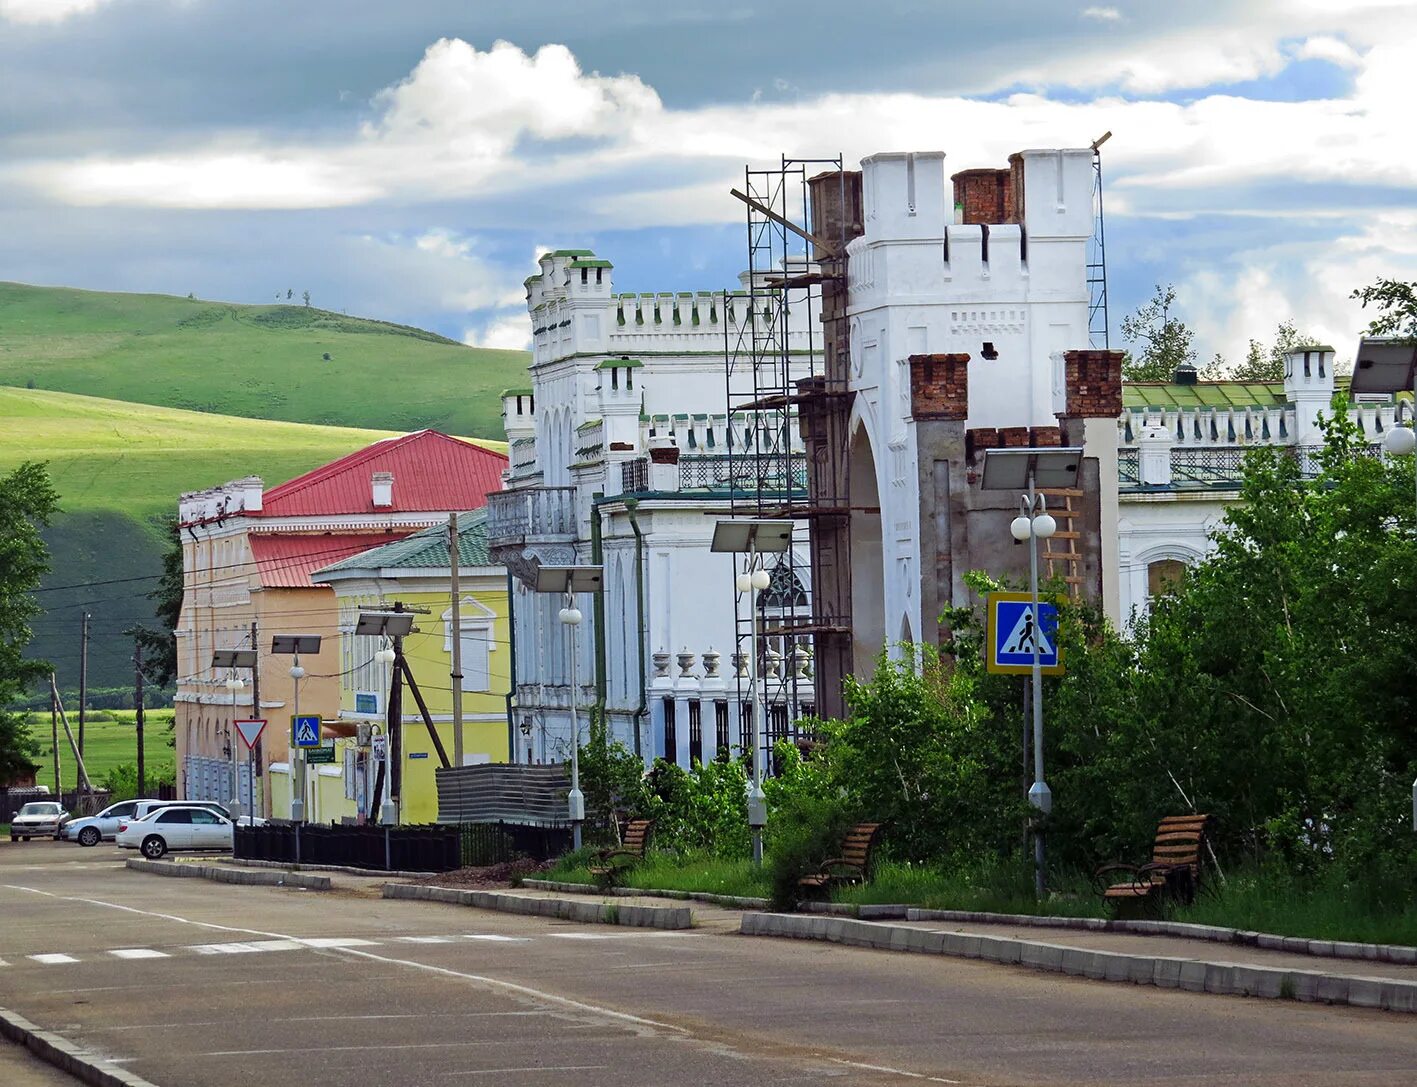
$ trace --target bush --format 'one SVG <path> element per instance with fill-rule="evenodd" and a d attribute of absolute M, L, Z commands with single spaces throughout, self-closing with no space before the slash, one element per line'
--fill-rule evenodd
<path fill-rule="evenodd" d="M 794 910 L 800 897 L 798 881 L 837 853 L 846 830 L 857 820 L 857 809 L 847 796 L 833 786 L 825 761 L 804 760 L 793 745 L 781 741 L 774 751 L 780 774 L 764 782 L 769 811 L 765 851 L 771 882 L 770 898 L 774 909 Z"/>

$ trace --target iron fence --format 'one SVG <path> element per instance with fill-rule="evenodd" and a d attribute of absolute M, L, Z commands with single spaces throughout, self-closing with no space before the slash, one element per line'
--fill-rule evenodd
<path fill-rule="evenodd" d="M 235 858 L 299 864 L 318 864 L 386 871 L 441 872 L 455 870 L 462 865 L 461 837 L 457 826 L 342 826 L 311 824 L 272 824 L 264 826 L 234 828 L 234 851 Z"/>
<path fill-rule="evenodd" d="M 641 493 L 648 490 L 648 458 L 639 458 L 627 461 L 621 463 L 622 483 L 622 491 L 626 493 Z"/>
<path fill-rule="evenodd" d="M 1139 451 L 1134 448 L 1129 449 L 1125 448 L 1118 450 L 1118 477 L 1119 483 L 1124 485 L 1129 484 L 1136 485 L 1140 483 Z"/>
<path fill-rule="evenodd" d="M 459 825 L 461 863 L 465 868 L 507 863 L 524 859 L 543 861 L 558 857 L 571 850 L 572 830 L 565 825 L 535 825 L 498 821 L 494 822 L 464 823 Z"/>

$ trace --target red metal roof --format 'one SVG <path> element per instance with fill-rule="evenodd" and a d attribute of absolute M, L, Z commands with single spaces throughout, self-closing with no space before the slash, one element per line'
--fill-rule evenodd
<path fill-rule="evenodd" d="M 432 430 L 423 430 L 395 439 L 385 439 L 275 487 L 264 493 L 262 510 L 247 512 L 250 517 L 331 516 L 364 513 L 433 512 L 477 509 L 485 505 L 487 493 L 502 490 L 501 475 L 509 460 L 506 456 Z M 393 474 L 392 506 L 374 507 L 371 478 L 374 472 L 388 472 Z"/>
<path fill-rule="evenodd" d="M 266 535 L 253 533 L 247 536 L 263 588 L 300 588 L 313 587 L 308 575 L 316 570 L 367 550 L 400 540 L 412 532 L 350 534 L 290 534 Z"/>

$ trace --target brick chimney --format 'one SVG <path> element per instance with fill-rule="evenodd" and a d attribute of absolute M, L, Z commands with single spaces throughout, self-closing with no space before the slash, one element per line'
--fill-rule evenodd
<path fill-rule="evenodd" d="M 1076 350 L 1064 352 L 1064 411 L 1058 413 L 1060 418 L 1115 418 L 1122 413 L 1122 383 L 1121 372 L 1123 352 L 1115 350 Z"/>
<path fill-rule="evenodd" d="M 1012 169 L 983 169 L 966 170 L 952 175 L 956 220 L 963 224 L 999 224 L 1019 222 L 1016 205 L 1014 173 Z"/>
<path fill-rule="evenodd" d="M 371 477 L 372 503 L 375 508 L 393 508 L 393 484 L 394 478 L 392 472 L 374 472 Z"/>
<path fill-rule="evenodd" d="M 968 415 L 968 378 L 967 365 L 971 356 L 966 353 L 953 354 L 919 354 L 909 356 L 911 413 L 915 420 L 929 419 L 963 421 Z"/>

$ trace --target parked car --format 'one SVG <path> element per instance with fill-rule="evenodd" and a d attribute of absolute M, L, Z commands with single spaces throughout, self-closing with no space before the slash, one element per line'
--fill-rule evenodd
<path fill-rule="evenodd" d="M 61 825 L 71 816 L 60 803 L 51 801 L 27 802 L 19 810 L 12 813 L 10 833 L 11 841 L 28 840 L 35 837 L 57 837 Z"/>
<path fill-rule="evenodd" d="M 60 830 L 60 837 L 64 840 L 77 842 L 86 847 L 97 846 L 101 840 L 113 840 L 116 836 L 120 823 L 126 820 L 137 818 L 139 814 L 139 804 L 144 806 L 142 815 L 152 810 L 152 805 L 161 805 L 161 801 L 129 800 L 113 804 L 93 816 L 73 818 L 63 824 Z"/>
<path fill-rule="evenodd" d="M 201 804 L 169 803 L 139 819 L 120 824 L 116 838 L 117 845 L 122 848 L 138 849 L 147 859 L 157 859 L 174 850 L 231 850 L 235 831 L 232 822 Z"/>
<path fill-rule="evenodd" d="M 234 823 L 238 823 L 244 826 L 266 826 L 269 820 L 248 814 L 243 814 L 238 821 L 226 807 L 219 803 L 208 801 L 194 801 L 185 802 L 198 806 L 206 807 Z"/>

